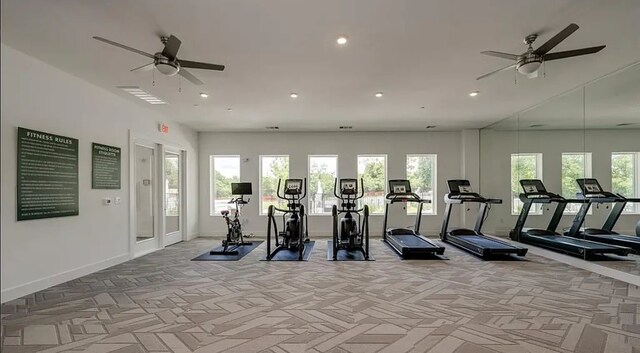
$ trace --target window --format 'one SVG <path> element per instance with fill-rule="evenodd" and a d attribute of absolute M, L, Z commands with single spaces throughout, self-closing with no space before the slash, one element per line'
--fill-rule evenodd
<path fill-rule="evenodd" d="M 629 197 L 640 197 L 640 152 L 629 152 L 625 153 L 612 153 L 611 166 L 611 176 L 612 192 L 621 194 L 622 196 Z M 622 213 L 640 213 L 640 203 L 628 203 Z"/>
<path fill-rule="evenodd" d="M 431 200 L 431 203 L 424 204 L 422 214 L 436 215 L 436 182 L 437 178 L 436 169 L 437 156 L 434 154 L 425 154 L 423 155 L 407 155 L 407 162 L 406 166 L 407 178 L 410 182 L 412 191 L 419 195 L 421 198 Z M 414 203 L 407 203 L 407 214 L 417 214 L 418 205 Z"/>
<path fill-rule="evenodd" d="M 231 197 L 231 182 L 240 182 L 240 156 L 210 156 L 210 164 L 211 194 L 210 215 L 220 215 L 221 211 L 230 209 L 232 205 L 227 204 Z"/>
<path fill-rule="evenodd" d="M 316 215 L 331 215 L 331 210 L 333 205 L 337 205 L 337 200 L 334 194 L 334 183 L 337 176 L 338 156 L 309 156 L 308 164 L 309 170 L 309 183 L 308 188 L 309 214 Z"/>
<path fill-rule="evenodd" d="M 562 191 L 562 196 L 569 199 L 574 199 L 580 191 L 576 179 L 591 177 L 592 170 L 591 165 L 591 153 L 562 153 L 562 168 L 561 173 Z M 568 203 L 564 212 L 568 214 L 574 214 L 578 212 L 582 205 L 577 203 Z"/>
<path fill-rule="evenodd" d="M 519 182 L 522 179 L 542 179 L 542 153 L 523 153 L 519 154 L 511 154 L 511 211 L 512 215 L 518 215 L 523 207 L 523 203 L 519 200 L 519 194 L 523 191 Z M 542 207 L 539 205 L 535 205 L 530 209 L 530 214 L 537 215 L 542 214 Z"/>
<path fill-rule="evenodd" d="M 387 178 L 387 174 L 386 155 L 359 155 L 357 158 L 357 163 L 358 179 L 363 178 L 365 195 L 360 201 L 360 207 L 367 204 L 372 214 L 380 214 L 384 213 Z"/>
<path fill-rule="evenodd" d="M 282 182 L 289 177 L 289 156 L 284 155 L 282 156 L 260 156 L 260 215 L 266 215 L 270 205 L 274 205 L 279 208 L 286 208 L 286 202 L 277 197 L 278 180 L 282 178 Z"/>

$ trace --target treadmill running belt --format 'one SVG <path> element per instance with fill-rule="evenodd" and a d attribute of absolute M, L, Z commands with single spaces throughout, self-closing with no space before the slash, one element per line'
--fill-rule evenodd
<path fill-rule="evenodd" d="M 545 241 L 550 242 L 561 243 L 578 247 L 582 247 L 588 249 L 604 249 L 617 248 L 617 247 L 606 244 L 589 241 L 586 241 L 581 239 L 577 239 L 565 236 L 552 235 L 538 236 L 533 236 L 529 235 L 530 237 L 542 239 Z"/>
<path fill-rule="evenodd" d="M 431 248 L 435 246 L 417 236 L 409 234 L 403 234 L 401 235 L 395 235 L 391 236 L 399 243 L 404 246 L 411 247 L 426 247 Z"/>
<path fill-rule="evenodd" d="M 516 248 L 508 244 L 497 241 L 486 237 L 474 235 L 465 235 L 463 236 L 449 236 L 452 237 L 457 237 L 469 242 L 473 242 L 475 244 L 484 248 L 493 249 L 511 249 Z"/>

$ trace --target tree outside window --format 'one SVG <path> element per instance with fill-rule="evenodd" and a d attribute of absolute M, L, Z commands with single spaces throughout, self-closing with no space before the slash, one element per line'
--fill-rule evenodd
<path fill-rule="evenodd" d="M 524 153 L 522 154 L 511 154 L 511 209 L 512 215 L 518 215 L 522 209 L 523 205 L 519 198 L 519 194 L 523 192 L 519 181 L 522 179 L 542 179 L 542 153 Z M 542 214 L 542 207 L 539 205 L 535 205 L 530 209 L 530 214 Z"/>
<path fill-rule="evenodd" d="M 572 199 L 576 198 L 576 195 L 581 192 L 575 179 L 587 178 L 591 177 L 591 153 L 562 153 L 562 169 L 561 173 L 562 191 L 562 196 L 568 199 Z M 582 204 L 576 203 L 568 203 L 564 212 L 570 214 L 574 214 L 578 212 Z"/>
<path fill-rule="evenodd" d="M 277 198 L 277 192 L 278 182 L 281 178 L 283 184 L 289 176 L 289 156 L 260 156 L 260 172 L 261 176 L 260 181 L 260 214 L 265 215 L 267 214 L 269 206 L 274 204 L 277 208 L 286 209 L 286 202 Z M 284 186 L 282 183 L 281 188 L 281 193 Z"/>
<path fill-rule="evenodd" d="M 240 156 L 210 156 L 211 179 L 212 177 L 210 215 L 219 215 L 221 211 L 230 209 L 235 206 L 227 202 L 232 198 L 231 189 L 231 183 L 236 183 L 240 181 Z"/>
<path fill-rule="evenodd" d="M 360 201 L 360 208 L 364 205 L 368 205 L 371 213 L 380 214 L 384 213 L 386 190 L 387 177 L 386 162 L 386 155 L 360 155 L 357 157 L 358 171 L 358 179 L 363 178 L 365 195 Z"/>
<path fill-rule="evenodd" d="M 309 212 L 311 214 L 319 215 L 326 214 L 330 215 L 332 206 L 337 204 L 337 200 L 334 195 L 334 183 L 337 176 L 338 156 L 309 156 L 309 181 L 308 190 Z"/>
<path fill-rule="evenodd" d="M 638 162 L 640 159 L 640 152 L 636 152 L 634 153 L 612 153 L 611 162 L 611 172 L 612 192 L 627 197 L 640 197 L 639 184 Z M 637 203 L 628 203 L 623 212 L 626 213 L 640 213 L 640 205 Z"/>
<path fill-rule="evenodd" d="M 423 199 L 431 200 L 431 203 L 424 203 L 422 214 L 435 214 L 437 200 L 436 197 L 436 154 L 426 154 L 424 155 L 407 155 L 407 178 L 411 185 L 412 191 L 417 194 Z M 418 205 L 414 203 L 407 203 L 407 214 L 417 214 Z"/>

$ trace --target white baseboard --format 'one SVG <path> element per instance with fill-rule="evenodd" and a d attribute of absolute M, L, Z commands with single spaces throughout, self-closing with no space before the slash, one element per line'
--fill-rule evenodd
<path fill-rule="evenodd" d="M 66 271 L 61 273 L 36 280 L 17 286 L 1 290 L 1 304 L 21 297 L 77 278 L 90 274 L 115 265 L 128 261 L 130 257 L 128 253 L 121 255 Z"/>

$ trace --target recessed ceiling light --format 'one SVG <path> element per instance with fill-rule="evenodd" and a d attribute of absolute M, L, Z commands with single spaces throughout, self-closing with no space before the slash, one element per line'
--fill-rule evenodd
<path fill-rule="evenodd" d="M 528 127 L 532 128 L 537 128 L 545 126 L 544 124 L 533 124 Z"/>
<path fill-rule="evenodd" d="M 266 129 L 271 130 L 277 130 L 280 128 L 277 126 L 267 126 Z"/>
<path fill-rule="evenodd" d="M 383 96 L 383 92 L 377 92 L 376 94 L 375 92 L 375 97 L 379 98 Z"/>
<path fill-rule="evenodd" d="M 296 93 L 294 92 L 290 94 L 290 97 L 296 99 L 294 98 L 298 98 L 300 96 Z"/>
<path fill-rule="evenodd" d="M 340 126 L 339 129 L 346 130 L 354 129 L 353 128 L 353 126 Z"/>
<path fill-rule="evenodd" d="M 345 36 L 342 36 L 338 37 L 336 41 L 338 45 L 346 45 L 348 40 L 347 39 Z"/>
<path fill-rule="evenodd" d="M 230 111 L 234 110 L 230 107 L 226 109 L 228 110 L 226 111 Z"/>
<path fill-rule="evenodd" d="M 208 98 L 209 96 L 209 94 L 204 92 L 201 92 L 200 95 L 200 97 L 204 98 Z"/>
<path fill-rule="evenodd" d="M 621 127 L 628 126 L 637 125 L 634 123 L 618 123 L 620 124 L 616 124 L 616 126 Z"/>
<path fill-rule="evenodd" d="M 427 128 L 425 129 L 432 129 L 437 127 L 434 125 L 429 125 L 425 127 Z"/>
<path fill-rule="evenodd" d="M 474 97 L 479 95 L 479 91 L 471 91 L 473 92 L 469 93 L 469 96 Z"/>
<path fill-rule="evenodd" d="M 419 108 L 424 109 L 425 109 L 425 106 L 422 106 Z"/>

